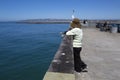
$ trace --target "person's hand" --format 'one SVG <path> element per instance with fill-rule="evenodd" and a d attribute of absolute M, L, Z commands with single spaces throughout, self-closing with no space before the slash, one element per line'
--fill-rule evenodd
<path fill-rule="evenodd" d="M 67 30 L 71 30 L 72 28 L 71 27 Z"/>

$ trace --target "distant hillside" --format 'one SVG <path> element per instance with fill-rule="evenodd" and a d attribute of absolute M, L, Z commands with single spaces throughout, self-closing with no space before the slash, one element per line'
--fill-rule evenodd
<path fill-rule="evenodd" d="M 36 24 L 45 23 L 70 23 L 71 19 L 30 19 L 26 20 L 22 20 L 17 22 L 26 23 Z"/>
<path fill-rule="evenodd" d="M 29 24 L 47 24 L 50 23 L 51 25 L 52 23 L 55 24 L 55 23 L 57 24 L 59 23 L 62 24 L 64 23 L 67 24 L 70 23 L 72 21 L 72 19 L 28 19 L 28 20 L 20 20 L 20 21 L 17 21 L 18 23 L 29 23 Z M 96 19 L 96 20 L 87 20 L 88 22 L 94 22 L 94 23 L 98 23 L 99 22 L 99 23 L 103 23 L 106 22 L 106 21 L 110 23 L 120 23 L 120 20 L 111 20 L 109 19 L 109 20 L 108 19 L 104 19 L 104 20 L 98 20 Z M 84 20 L 80 20 L 80 22 L 83 22 Z M 86 20 L 86 19 L 85 19 Z"/>

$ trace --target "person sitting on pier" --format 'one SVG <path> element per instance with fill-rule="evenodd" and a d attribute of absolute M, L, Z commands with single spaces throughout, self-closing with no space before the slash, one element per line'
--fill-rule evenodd
<path fill-rule="evenodd" d="M 74 68 L 76 72 L 80 72 L 86 69 L 87 67 L 87 65 L 81 60 L 80 53 L 82 49 L 82 41 L 83 33 L 81 27 L 80 20 L 78 18 L 74 18 L 71 23 L 70 26 L 71 26 L 69 31 L 66 32 L 66 35 L 72 35 L 73 37 L 73 47 L 74 61 Z"/>
<path fill-rule="evenodd" d="M 103 25 L 104 31 L 108 31 L 109 29 L 107 22 L 106 21 Z"/>

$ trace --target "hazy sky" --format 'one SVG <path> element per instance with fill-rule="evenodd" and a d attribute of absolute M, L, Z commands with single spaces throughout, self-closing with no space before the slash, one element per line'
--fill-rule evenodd
<path fill-rule="evenodd" d="M 120 19 L 120 0 L 0 0 L 0 20 L 14 20 L 31 19 L 48 18 L 68 18 L 66 19 L 71 18 L 73 8 L 75 11 L 75 17 L 77 17 L 83 19 Z"/>

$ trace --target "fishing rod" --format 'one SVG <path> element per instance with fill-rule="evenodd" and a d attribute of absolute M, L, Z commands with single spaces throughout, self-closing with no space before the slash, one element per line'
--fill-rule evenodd
<path fill-rule="evenodd" d="M 72 14 L 72 18 L 73 20 L 75 18 L 74 14 L 75 12 L 74 8 Z"/>
<path fill-rule="evenodd" d="M 76 17 L 74 15 L 75 11 L 73 8 L 72 14 L 71 18 L 72 16 L 72 20 Z M 60 32 L 61 36 L 64 37 L 64 35 L 65 35 L 67 31 L 63 31 L 65 32 Z M 71 20 L 71 22 L 72 22 L 72 21 Z"/>

